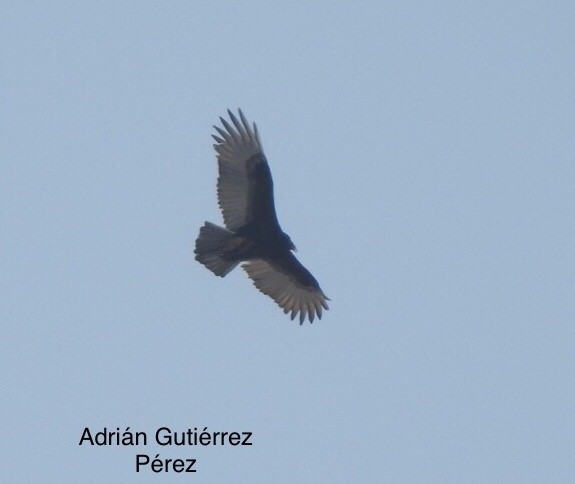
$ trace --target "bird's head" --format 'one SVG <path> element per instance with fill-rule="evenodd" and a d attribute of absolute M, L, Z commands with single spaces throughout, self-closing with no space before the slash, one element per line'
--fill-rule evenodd
<path fill-rule="evenodd" d="M 282 235 L 283 237 L 284 243 L 289 250 L 296 251 L 297 251 L 297 248 L 296 247 L 289 236 L 287 234 L 283 233 Z"/>

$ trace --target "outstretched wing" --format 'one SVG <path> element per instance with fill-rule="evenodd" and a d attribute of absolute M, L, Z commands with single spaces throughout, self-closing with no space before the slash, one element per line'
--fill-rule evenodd
<path fill-rule="evenodd" d="M 214 147 L 217 153 L 219 170 L 218 184 L 217 189 L 219 205 L 223 215 L 225 225 L 230 230 L 235 231 L 256 219 L 259 223 L 277 223 L 273 195 L 273 184 L 268 164 L 263 152 L 256 125 L 250 126 L 240 109 L 238 109 L 240 120 L 228 109 L 229 116 L 233 126 L 224 119 L 220 118 L 221 123 L 225 129 L 214 126 L 219 135 L 212 135 L 217 143 Z"/>
<path fill-rule="evenodd" d="M 327 310 L 329 298 L 324 294 L 316 280 L 308 270 L 307 270 L 290 251 L 285 257 L 271 260 L 265 259 L 250 260 L 242 265 L 243 268 L 259 290 L 273 299 L 286 313 L 291 312 L 292 321 L 299 313 L 301 325 L 307 316 L 312 323 L 316 315 L 321 319 L 322 313 L 322 308 Z"/>

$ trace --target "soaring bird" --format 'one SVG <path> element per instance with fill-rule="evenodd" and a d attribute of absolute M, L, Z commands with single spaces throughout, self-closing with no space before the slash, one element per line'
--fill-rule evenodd
<path fill-rule="evenodd" d="M 217 154 L 219 173 L 217 185 L 218 203 L 223 215 L 225 228 L 206 221 L 200 230 L 195 246 L 195 259 L 219 277 L 223 277 L 243 261 L 242 267 L 258 289 L 270 297 L 287 313 L 291 313 L 292 320 L 299 314 L 300 325 L 307 317 L 312 323 L 316 315 L 321 318 L 323 309 L 328 309 L 327 298 L 312 274 L 304 267 L 292 253 L 295 247 L 289 236 L 282 231 L 277 218 L 274 203 L 272 175 L 262 147 L 256 124 L 250 126 L 242 112 L 238 109 L 239 119 L 228 109 L 231 124 L 220 116 L 223 128 L 213 126 L 218 134 L 212 136 L 217 143 L 213 145 Z"/>

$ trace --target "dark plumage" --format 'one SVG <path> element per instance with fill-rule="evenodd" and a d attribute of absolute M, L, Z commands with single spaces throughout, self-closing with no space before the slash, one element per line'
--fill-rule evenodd
<path fill-rule="evenodd" d="M 224 129 L 214 126 L 219 135 L 212 135 L 217 143 L 214 147 L 217 153 L 219 172 L 217 188 L 218 200 L 226 228 L 207 222 L 201 227 L 195 249 L 196 259 L 218 276 L 224 277 L 240 262 L 245 262 L 242 266 L 259 290 L 273 299 L 286 313 L 291 312 L 291 320 L 299 314 L 300 325 L 307 317 L 312 323 L 316 315 L 321 319 L 322 309 L 328 309 L 326 296 L 313 276 L 292 254 L 295 247 L 288 235 L 282 231 L 276 216 L 273 193 L 273 183 L 269 166 L 264 154 L 256 125 L 250 126 L 240 109 L 238 118 L 228 110 L 232 125 L 220 117 Z"/>

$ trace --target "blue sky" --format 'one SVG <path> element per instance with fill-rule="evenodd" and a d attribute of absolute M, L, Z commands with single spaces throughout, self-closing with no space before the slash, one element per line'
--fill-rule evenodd
<path fill-rule="evenodd" d="M 2 430 L 1 468 L 9 482 L 180 482 L 190 476 L 135 471 L 136 454 L 197 460 L 196 482 L 398 482 L 421 483 L 575 482 L 575 355 L 575 216 L 575 109 L 574 6 L 572 2 L 289 2 L 12 2 L 4 2 L 1 16 L 0 243 Z M 215 192 L 217 168 L 210 135 L 224 110 L 239 107 L 257 123 L 275 181 L 276 206 L 282 226 L 298 247 L 297 257 L 311 270 L 332 302 L 322 321 L 300 327 L 255 289 L 241 269 L 220 280 L 193 260 L 193 242 L 204 220 L 221 223 Z M 78 446 L 84 428 L 144 431 L 150 436 L 162 425 L 177 430 L 253 431 L 251 447 Z"/>

